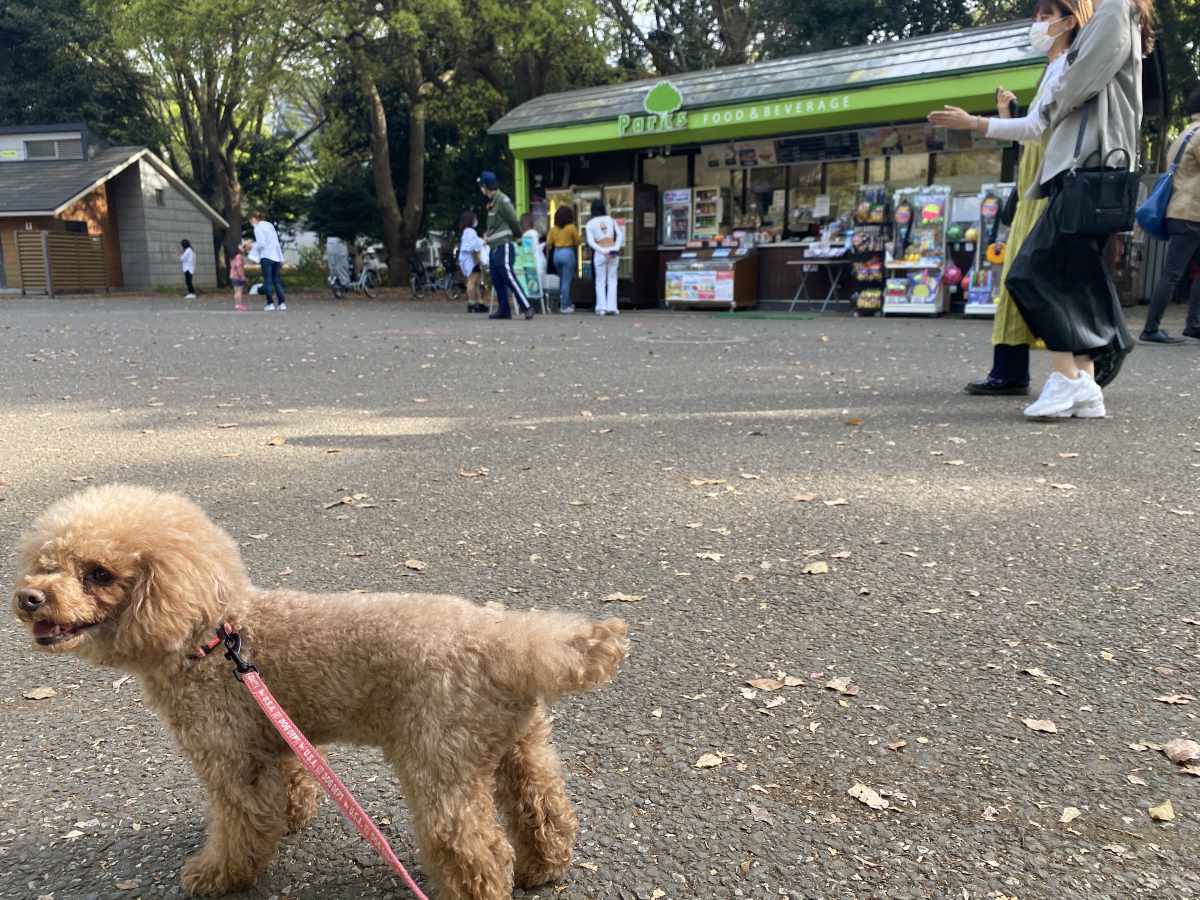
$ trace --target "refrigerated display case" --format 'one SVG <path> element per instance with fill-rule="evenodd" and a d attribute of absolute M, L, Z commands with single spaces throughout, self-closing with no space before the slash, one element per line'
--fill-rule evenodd
<path fill-rule="evenodd" d="M 598 187 L 577 187 L 573 190 L 577 212 L 577 223 L 582 236 L 591 215 L 591 203 L 597 199 L 603 200 L 607 212 L 626 235 L 618 271 L 618 306 L 624 308 L 632 306 L 641 308 L 657 306 L 657 283 L 658 191 L 654 186 L 631 183 Z M 579 276 L 572 290 L 572 301 L 580 308 L 594 307 L 594 281 L 591 252 L 585 242 L 580 252 Z"/>
<path fill-rule="evenodd" d="M 681 246 L 687 243 L 690 237 L 692 210 L 692 189 L 677 189 L 662 192 L 661 230 L 661 244 L 668 246 Z"/>
<path fill-rule="evenodd" d="M 729 188 L 709 186 L 695 188 L 693 194 L 692 240 L 708 240 L 719 236 L 723 227 L 727 225 L 727 219 L 729 211 Z"/>
<path fill-rule="evenodd" d="M 619 259 L 618 278 L 623 280 L 633 278 L 633 255 L 635 242 L 632 227 L 634 223 L 634 185 L 607 186 L 604 189 L 604 202 L 608 215 L 616 222 L 617 226 L 626 236 Z"/>
<path fill-rule="evenodd" d="M 752 308 L 757 304 L 759 262 L 757 252 L 753 247 L 745 245 L 737 247 L 728 246 L 707 250 L 685 251 L 680 258 L 667 263 L 664 303 L 671 309 L 692 308 L 726 308 L 730 310 Z"/>

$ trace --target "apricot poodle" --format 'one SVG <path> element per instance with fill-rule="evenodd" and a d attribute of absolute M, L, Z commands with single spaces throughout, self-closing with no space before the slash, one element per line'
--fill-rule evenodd
<path fill-rule="evenodd" d="M 399 779 L 411 813 L 424 865 L 444 900 L 499 900 L 511 897 L 513 886 L 532 887 L 561 878 L 568 869 L 577 826 L 550 736 L 546 706 L 565 694 L 598 688 L 613 678 L 628 649 L 626 625 L 617 618 L 601 622 L 556 612 L 500 612 L 451 596 L 427 594 L 310 594 L 252 587 L 235 542 L 193 503 L 179 495 L 126 485 L 98 486 L 58 502 L 41 515 L 23 539 L 14 608 L 41 651 L 77 653 L 92 663 L 130 671 L 206 785 L 210 810 L 207 844 L 184 863 L 182 883 L 194 895 L 220 895 L 248 887 L 267 866 L 282 835 L 314 817 L 319 791 L 220 655 L 196 656 L 222 621 L 236 629 L 275 697 L 314 744 L 338 742 L 379 747 Z"/>

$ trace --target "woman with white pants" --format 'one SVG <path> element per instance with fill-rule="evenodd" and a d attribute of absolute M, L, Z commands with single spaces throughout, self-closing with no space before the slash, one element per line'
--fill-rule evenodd
<path fill-rule="evenodd" d="M 625 233 L 607 213 L 604 203 L 598 199 L 591 204 L 591 217 L 585 225 L 586 241 L 593 251 L 593 267 L 596 301 L 595 313 L 599 316 L 607 314 L 618 315 L 617 298 L 620 253 L 625 241 Z"/>

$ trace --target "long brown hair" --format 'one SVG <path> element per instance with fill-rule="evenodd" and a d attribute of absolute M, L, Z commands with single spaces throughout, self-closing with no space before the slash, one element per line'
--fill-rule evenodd
<path fill-rule="evenodd" d="M 1094 0 L 1039 0 L 1035 7 L 1035 15 L 1050 16 L 1074 16 L 1076 24 L 1070 35 L 1070 41 L 1074 42 L 1080 30 L 1094 15 Z"/>
<path fill-rule="evenodd" d="M 1141 31 L 1143 56 L 1149 55 L 1155 48 L 1155 27 L 1157 23 L 1157 15 L 1154 5 L 1154 0 L 1130 0 L 1139 17 Z"/>

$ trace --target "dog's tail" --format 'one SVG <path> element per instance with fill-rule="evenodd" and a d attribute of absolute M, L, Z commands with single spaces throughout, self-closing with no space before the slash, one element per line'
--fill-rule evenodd
<path fill-rule="evenodd" d="M 500 624 L 499 647 L 490 665 L 495 680 L 517 696 L 550 702 L 566 694 L 592 690 L 612 680 L 628 651 L 628 626 L 619 618 L 597 621 L 574 615 L 533 611 L 506 614 Z"/>

